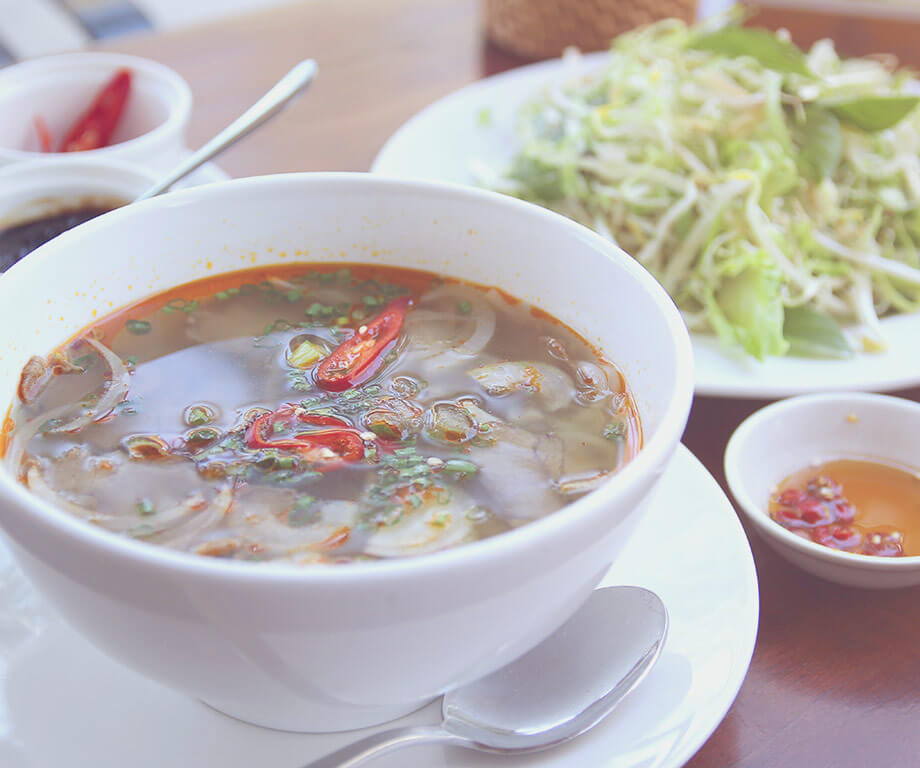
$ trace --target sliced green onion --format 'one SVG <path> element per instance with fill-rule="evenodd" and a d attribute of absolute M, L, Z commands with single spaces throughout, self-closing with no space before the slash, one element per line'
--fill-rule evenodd
<path fill-rule="evenodd" d="M 216 417 L 212 409 L 204 405 L 194 405 L 187 408 L 184 414 L 184 421 L 189 426 L 200 426 L 208 424 Z"/>
<path fill-rule="evenodd" d="M 74 365 L 86 371 L 94 364 L 97 358 L 92 354 L 87 354 L 76 358 L 73 362 Z"/>
<path fill-rule="evenodd" d="M 128 535 L 134 538 L 146 538 L 156 533 L 156 529 L 152 525 L 143 524 L 132 528 L 127 531 Z"/>
<path fill-rule="evenodd" d="M 126 321 L 125 328 L 131 333 L 137 335 L 143 335 L 148 334 L 152 328 L 150 321 L 130 319 Z"/>
<path fill-rule="evenodd" d="M 192 430 L 187 437 L 187 441 L 197 443 L 206 442 L 210 442 L 217 439 L 221 434 L 216 429 L 209 427 L 205 427 Z"/>
<path fill-rule="evenodd" d="M 142 516 L 149 516 L 155 514 L 155 507 L 153 503 L 150 499 L 145 497 L 141 499 L 137 502 L 136 507 L 138 514 Z"/>
<path fill-rule="evenodd" d="M 287 517 L 287 522 L 290 527 L 302 527 L 311 523 L 315 517 L 313 507 L 315 500 L 313 496 L 303 495 L 296 498 L 292 507 L 289 511 Z"/>
<path fill-rule="evenodd" d="M 431 517 L 428 521 L 430 525 L 441 528 L 446 527 L 450 521 L 450 514 L 446 512 L 439 512 L 431 516 Z"/>
<path fill-rule="evenodd" d="M 470 461 L 463 459 L 457 459 L 453 458 L 446 461 L 444 467 L 444 471 L 453 473 L 461 477 L 466 477 L 475 474 L 478 470 L 477 465 Z"/>

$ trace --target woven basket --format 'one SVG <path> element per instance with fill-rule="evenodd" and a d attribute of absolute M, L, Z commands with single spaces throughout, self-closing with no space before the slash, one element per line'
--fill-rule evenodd
<path fill-rule="evenodd" d="M 485 0 L 486 33 L 493 43 L 515 55 L 527 58 L 545 58 L 559 56 L 567 46 L 575 46 L 584 51 L 601 50 L 608 47 L 612 38 L 629 29 L 666 18 L 675 17 L 690 22 L 695 16 L 697 0 Z"/>

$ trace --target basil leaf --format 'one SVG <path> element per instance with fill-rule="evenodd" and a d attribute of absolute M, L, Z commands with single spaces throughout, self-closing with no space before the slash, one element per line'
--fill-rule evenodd
<path fill-rule="evenodd" d="M 787 354 L 795 356 L 817 358 L 845 359 L 853 356 L 853 351 L 836 322 L 828 316 L 805 306 L 785 308 L 783 335 L 790 345 Z"/>
<path fill-rule="evenodd" d="M 805 56 L 794 44 L 781 40 L 768 30 L 744 28 L 730 25 L 713 32 L 699 36 L 691 40 L 689 47 L 698 50 L 708 51 L 733 57 L 750 56 L 766 67 L 778 72 L 799 74 L 808 77 L 814 76 L 807 65 Z"/>
<path fill-rule="evenodd" d="M 868 132 L 875 132 L 891 128 L 913 111 L 920 102 L 920 96 L 902 95 L 890 95 L 888 96 L 871 96 L 826 104 L 840 119 Z"/>
<path fill-rule="evenodd" d="M 843 149 L 843 137 L 839 121 L 833 113 L 818 106 L 810 105 L 805 110 L 806 121 L 801 132 L 801 146 L 797 159 L 800 170 L 808 178 L 816 182 L 833 175 L 841 161 Z"/>

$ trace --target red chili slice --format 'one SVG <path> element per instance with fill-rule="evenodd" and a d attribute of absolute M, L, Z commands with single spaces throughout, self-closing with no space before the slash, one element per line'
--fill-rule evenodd
<path fill-rule="evenodd" d="M 343 420 L 329 415 L 298 412 L 297 406 L 285 405 L 270 413 L 263 415 L 252 422 L 246 432 L 245 443 L 250 449 L 274 449 L 295 452 L 321 471 L 336 468 L 346 463 L 352 463 L 364 457 L 364 443 L 356 430 Z M 295 423 L 322 426 L 337 427 L 332 429 L 321 429 L 310 432 L 296 434 L 293 438 L 270 439 L 275 432 L 275 424 L 283 424 L 290 430 Z"/>
<path fill-rule="evenodd" d="M 317 384 L 324 389 L 331 391 L 343 391 L 366 381 L 379 369 L 386 352 L 399 335 L 409 306 L 408 297 L 394 300 L 372 321 L 359 329 L 353 336 L 342 343 L 317 366 L 315 378 Z"/>
<path fill-rule="evenodd" d="M 84 151 L 101 148 L 109 145 L 115 130 L 122 116 L 131 89 L 132 75 L 128 69 L 120 69 L 99 92 L 87 111 L 77 120 L 66 134 L 59 148 L 60 152 Z"/>
<path fill-rule="evenodd" d="M 52 137 L 45 121 L 40 115 L 34 115 L 33 121 L 39 141 L 40 151 L 43 153 L 48 153 L 52 151 Z"/>
<path fill-rule="evenodd" d="M 360 436 L 352 429 L 328 429 L 297 435 L 295 440 L 305 446 L 301 451 L 307 461 L 318 463 L 340 460 L 346 463 L 352 463 L 364 457 L 364 443 Z M 332 451 L 336 457 L 329 457 L 327 451 Z"/>
<path fill-rule="evenodd" d="M 863 541 L 862 533 L 848 526 L 840 525 L 834 525 L 814 529 L 813 533 L 813 540 L 822 545 L 835 549 L 847 551 L 854 551 L 862 545 Z"/>

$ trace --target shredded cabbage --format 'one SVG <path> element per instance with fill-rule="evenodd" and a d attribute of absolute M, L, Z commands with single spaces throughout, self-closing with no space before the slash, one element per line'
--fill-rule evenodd
<path fill-rule="evenodd" d="M 840 59 L 830 41 L 818 42 L 805 54 L 782 37 L 737 26 L 734 18 L 692 27 L 672 19 L 625 34 L 613 42 L 607 62 L 599 71 L 551 86 L 521 109 L 518 119 L 520 145 L 510 166 L 488 184 L 503 192 L 549 207 L 597 230 L 641 261 L 675 298 L 691 331 L 710 332 L 758 358 L 789 353 L 819 356 L 882 348 L 879 316 L 920 310 L 920 112 L 909 90 L 917 84 L 884 59 Z M 783 330 L 788 309 L 807 308 L 811 322 L 795 321 L 794 339 Z M 731 41 L 718 37 L 719 28 L 731 31 Z"/>

